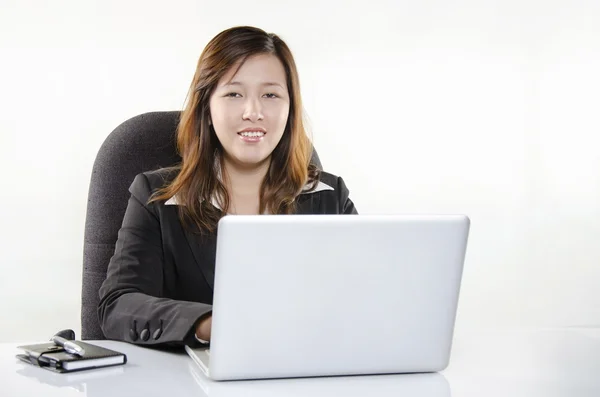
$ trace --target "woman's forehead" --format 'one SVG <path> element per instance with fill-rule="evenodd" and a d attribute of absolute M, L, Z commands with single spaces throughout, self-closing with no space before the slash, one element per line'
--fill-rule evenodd
<path fill-rule="evenodd" d="M 269 54 L 260 54 L 247 59 L 242 63 L 239 62 L 227 71 L 219 83 L 220 86 L 243 86 L 248 85 L 271 86 L 279 86 L 284 89 L 286 85 L 286 74 L 282 63 L 275 55 Z"/>

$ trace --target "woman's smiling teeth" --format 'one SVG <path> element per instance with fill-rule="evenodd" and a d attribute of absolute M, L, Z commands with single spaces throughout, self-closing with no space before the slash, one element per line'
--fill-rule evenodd
<path fill-rule="evenodd" d="M 265 133 L 261 131 L 250 131 L 248 132 L 243 132 L 237 133 L 240 135 L 244 137 L 261 137 L 265 135 Z"/>

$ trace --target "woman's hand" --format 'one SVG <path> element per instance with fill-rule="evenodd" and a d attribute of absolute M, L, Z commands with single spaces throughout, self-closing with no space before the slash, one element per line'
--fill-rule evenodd
<path fill-rule="evenodd" d="M 211 337 L 212 315 L 212 314 L 205 317 L 199 321 L 196 327 L 196 331 L 195 331 L 197 338 L 202 339 L 200 340 L 210 341 Z"/>

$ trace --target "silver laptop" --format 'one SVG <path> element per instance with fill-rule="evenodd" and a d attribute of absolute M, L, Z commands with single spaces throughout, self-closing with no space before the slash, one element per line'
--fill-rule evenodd
<path fill-rule="evenodd" d="M 209 348 L 186 348 L 187 352 L 209 378 L 216 380 L 229 380 L 399 373 L 436 372 L 445 369 L 449 363 L 457 306 L 470 224 L 469 218 L 463 215 L 333 215 L 241 216 L 226 216 L 219 223 L 217 244 L 211 344 Z"/>

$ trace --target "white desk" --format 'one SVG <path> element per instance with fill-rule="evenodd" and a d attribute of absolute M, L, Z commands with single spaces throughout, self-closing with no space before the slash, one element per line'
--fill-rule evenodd
<path fill-rule="evenodd" d="M 165 397 L 201 396 L 296 397 L 340 396 L 347 397 L 383 396 L 440 397 L 492 396 L 600 397 L 600 329 L 549 329 L 482 332 L 465 335 L 456 335 L 450 367 L 442 373 L 413 375 L 392 375 L 227 382 L 213 382 L 205 378 L 185 353 L 163 352 L 112 341 L 93 342 L 128 354 L 128 362 L 125 366 L 67 374 L 57 374 L 22 363 L 15 358 L 17 344 L 0 344 L 0 395 L 5 397 L 22 396 L 92 396 L 115 397 L 120 396 Z"/>

